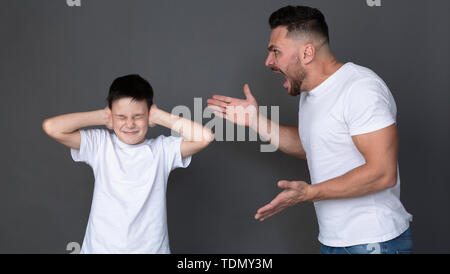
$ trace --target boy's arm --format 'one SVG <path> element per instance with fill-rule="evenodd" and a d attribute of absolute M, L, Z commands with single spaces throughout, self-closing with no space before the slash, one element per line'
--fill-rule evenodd
<path fill-rule="evenodd" d="M 49 136 L 65 146 L 78 150 L 80 149 L 81 137 L 79 130 L 81 128 L 89 126 L 104 125 L 111 129 L 112 126 L 111 113 L 108 107 L 104 109 L 87 112 L 74 113 L 61 115 L 46 119 L 44 121 L 42 125 L 43 129 Z"/>
<path fill-rule="evenodd" d="M 182 135 L 184 139 L 181 144 L 181 156 L 184 158 L 192 155 L 200 151 L 206 147 L 214 138 L 214 136 L 210 129 L 207 128 L 200 124 L 194 122 L 188 119 L 171 114 L 159 109 L 154 103 L 150 109 L 149 118 L 149 125 L 151 126 L 160 125 L 171 129 L 177 132 Z"/>

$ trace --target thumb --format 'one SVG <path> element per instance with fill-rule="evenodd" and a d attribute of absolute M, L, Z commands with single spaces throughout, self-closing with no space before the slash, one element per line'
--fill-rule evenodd
<path fill-rule="evenodd" d="M 254 100 L 254 98 L 251 92 L 248 84 L 245 84 L 243 89 L 244 91 L 245 96 L 247 99 Z"/>
<path fill-rule="evenodd" d="M 286 180 L 282 180 L 277 183 L 279 184 L 277 184 L 279 188 L 281 188 L 285 189 L 290 188 L 291 184 L 289 181 Z"/>

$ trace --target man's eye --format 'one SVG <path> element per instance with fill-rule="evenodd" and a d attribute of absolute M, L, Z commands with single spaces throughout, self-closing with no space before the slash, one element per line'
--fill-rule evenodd
<path fill-rule="evenodd" d="M 278 55 L 279 53 L 279 51 L 277 50 L 275 50 L 273 51 L 275 55 Z"/>

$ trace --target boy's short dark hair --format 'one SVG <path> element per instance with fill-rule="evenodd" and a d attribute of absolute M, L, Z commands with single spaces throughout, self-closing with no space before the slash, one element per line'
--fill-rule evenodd
<path fill-rule="evenodd" d="M 286 26 L 288 31 L 287 36 L 297 33 L 310 33 L 317 34 L 324 38 L 325 38 L 326 43 L 329 43 L 329 38 L 328 27 L 323 14 L 318 9 L 305 6 L 286 6 L 272 13 L 269 19 L 269 24 L 272 30 L 279 26 Z"/>
<path fill-rule="evenodd" d="M 153 89 L 149 82 L 137 74 L 131 74 L 116 78 L 112 83 L 110 87 L 109 92 L 107 99 L 110 110 L 114 101 L 122 98 L 129 97 L 133 98 L 133 100 L 139 101 L 146 100 L 149 110 L 153 103 Z"/>

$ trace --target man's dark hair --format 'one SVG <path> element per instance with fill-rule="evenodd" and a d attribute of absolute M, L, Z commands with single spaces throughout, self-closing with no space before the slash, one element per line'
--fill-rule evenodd
<path fill-rule="evenodd" d="M 269 24 L 272 30 L 279 26 L 286 26 L 288 31 L 287 37 L 288 36 L 294 33 L 310 33 L 317 34 L 324 38 L 326 43 L 329 43 L 328 27 L 326 23 L 323 15 L 318 9 L 305 6 L 286 6 L 272 13 L 269 19 Z"/>
<path fill-rule="evenodd" d="M 153 89 L 149 82 L 140 76 L 136 74 L 131 74 L 116 78 L 112 83 L 110 87 L 109 92 L 107 99 L 109 108 L 111 109 L 113 101 L 126 97 L 130 97 L 134 100 L 139 101 L 146 100 L 149 110 L 153 103 Z"/>

